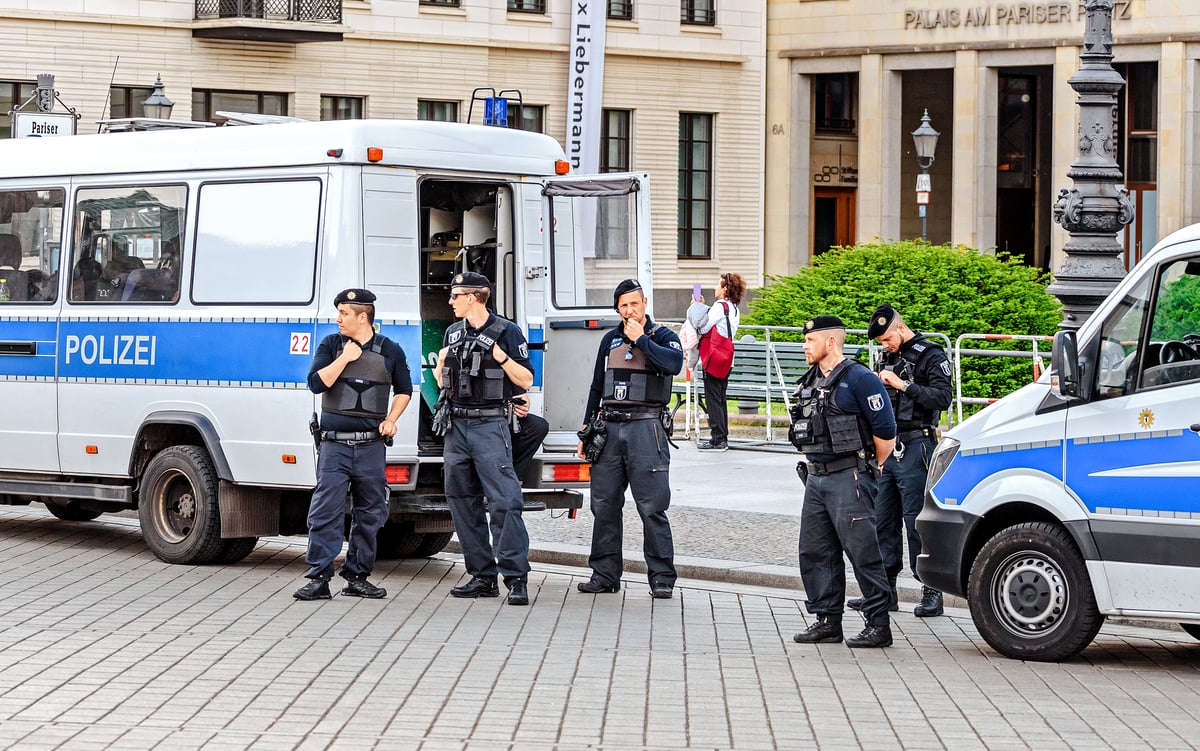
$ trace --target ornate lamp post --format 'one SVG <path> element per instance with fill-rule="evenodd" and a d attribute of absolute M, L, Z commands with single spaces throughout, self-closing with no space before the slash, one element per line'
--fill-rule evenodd
<path fill-rule="evenodd" d="M 1062 300 L 1064 311 L 1063 329 L 1078 329 L 1125 274 L 1121 256 L 1123 248 L 1116 238 L 1117 233 L 1133 219 L 1133 205 L 1123 184 L 1123 177 L 1114 155 L 1113 117 L 1118 93 L 1125 82 L 1111 65 L 1113 40 L 1111 28 L 1114 0 L 1086 0 L 1087 15 L 1080 69 L 1068 81 L 1078 95 L 1079 119 L 1078 154 L 1068 173 L 1074 184 L 1072 190 L 1062 189 L 1054 205 L 1054 218 L 1071 236 L 1063 248 L 1066 254 L 1048 291 Z"/>
<path fill-rule="evenodd" d="M 919 214 L 921 221 L 921 236 L 923 242 L 927 241 L 927 207 L 931 190 L 930 180 L 928 172 L 934 161 L 937 144 L 940 133 L 932 128 L 928 111 L 925 109 L 919 126 L 911 133 L 921 172 L 918 178 L 916 191 Z"/>
<path fill-rule="evenodd" d="M 174 103 L 164 95 L 164 87 L 160 73 L 153 87 L 152 94 L 143 101 L 143 110 L 146 117 L 156 119 L 170 119 Z"/>

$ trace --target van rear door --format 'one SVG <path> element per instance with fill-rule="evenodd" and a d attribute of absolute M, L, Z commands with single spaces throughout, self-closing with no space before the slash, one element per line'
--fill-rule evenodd
<path fill-rule="evenodd" d="M 544 266 L 528 260 L 525 274 L 530 303 L 529 330 L 536 368 L 540 348 L 544 415 L 552 430 L 544 445 L 548 448 L 574 448 L 587 400 L 600 340 L 619 320 L 612 303 L 613 289 L 624 279 L 637 277 L 649 291 L 651 287 L 651 255 L 648 175 L 644 173 L 615 173 L 546 180 L 543 186 L 539 218 Z M 544 316 L 539 330 L 534 322 L 535 289 L 542 291 Z"/>

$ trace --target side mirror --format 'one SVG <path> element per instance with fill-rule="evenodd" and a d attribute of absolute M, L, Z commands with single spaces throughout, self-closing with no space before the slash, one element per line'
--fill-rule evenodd
<path fill-rule="evenodd" d="M 1054 334 L 1051 361 L 1051 387 L 1060 398 L 1067 399 L 1077 399 L 1080 395 L 1080 367 L 1076 332 L 1063 330 Z"/>

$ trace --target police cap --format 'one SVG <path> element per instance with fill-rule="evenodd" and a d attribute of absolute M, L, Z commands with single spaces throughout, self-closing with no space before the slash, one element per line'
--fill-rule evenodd
<path fill-rule="evenodd" d="M 335 306 L 342 304 L 373 305 L 376 300 L 376 295 L 367 289 L 353 288 L 344 290 L 337 294 L 334 300 Z"/>
<path fill-rule="evenodd" d="M 806 334 L 812 332 L 830 329 L 846 329 L 845 325 L 841 319 L 836 316 L 828 315 L 821 315 L 808 320 L 805 324 L 804 331 Z"/>
<path fill-rule="evenodd" d="M 613 302 L 614 308 L 616 308 L 620 298 L 624 295 L 634 291 L 640 291 L 644 289 L 636 279 L 626 279 L 618 284 L 614 291 Z"/>
<path fill-rule="evenodd" d="M 871 315 L 868 325 L 867 335 L 869 339 L 874 339 L 886 333 L 897 317 L 897 312 L 894 308 L 887 304 L 882 304 L 875 309 Z"/>
<path fill-rule="evenodd" d="M 453 287 L 458 287 L 484 289 L 490 289 L 491 283 L 485 275 L 475 272 L 467 271 L 455 275 L 451 283 Z"/>

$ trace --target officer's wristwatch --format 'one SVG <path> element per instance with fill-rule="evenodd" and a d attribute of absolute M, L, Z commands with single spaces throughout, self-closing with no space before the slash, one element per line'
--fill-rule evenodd
<path fill-rule="evenodd" d="M 911 385 L 912 385 L 912 381 L 910 380 L 904 380 L 903 383 L 904 387 L 902 391 L 906 392 Z"/>

